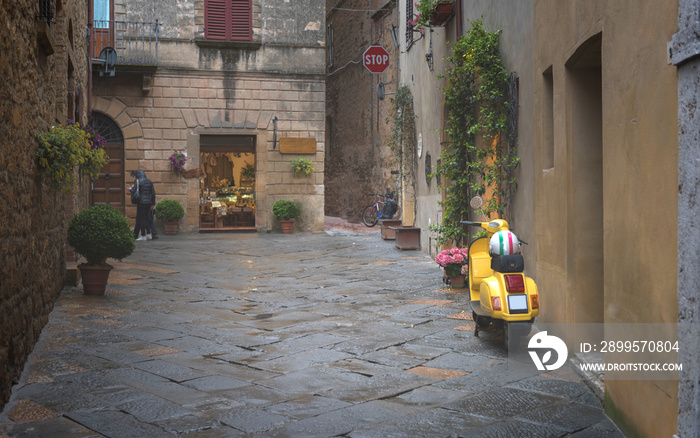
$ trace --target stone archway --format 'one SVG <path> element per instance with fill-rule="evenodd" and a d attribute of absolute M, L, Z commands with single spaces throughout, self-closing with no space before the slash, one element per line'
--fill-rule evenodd
<path fill-rule="evenodd" d="M 119 192 L 121 199 L 122 211 L 128 217 L 135 218 L 135 210 L 127 200 L 127 187 L 131 185 L 125 174 L 138 168 L 138 160 L 129 157 L 133 157 L 138 145 L 138 140 L 143 137 L 143 133 L 141 125 L 138 120 L 133 120 L 127 111 L 127 105 L 115 98 L 108 98 L 94 97 L 92 107 L 93 113 L 98 113 L 111 120 L 121 133 L 123 146 L 121 150 L 123 153 L 121 186 Z M 110 189 L 116 189 L 110 182 Z M 95 199 L 93 198 L 93 203 L 97 203 Z"/>

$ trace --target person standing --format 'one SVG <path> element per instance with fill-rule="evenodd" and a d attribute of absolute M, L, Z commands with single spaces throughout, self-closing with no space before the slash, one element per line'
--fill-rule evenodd
<path fill-rule="evenodd" d="M 130 191 L 139 190 L 139 202 L 137 206 L 136 224 L 134 230 L 134 236 L 137 241 L 150 240 L 153 238 L 152 233 L 153 222 L 152 217 L 152 211 L 155 207 L 156 193 L 152 182 L 146 176 L 143 170 L 137 170 L 131 173 L 136 179 Z"/>

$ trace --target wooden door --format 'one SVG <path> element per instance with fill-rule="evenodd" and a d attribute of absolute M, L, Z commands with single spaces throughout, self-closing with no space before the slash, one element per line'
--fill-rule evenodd
<path fill-rule="evenodd" d="M 91 120 L 90 124 L 93 130 L 100 134 L 105 140 L 104 147 L 109 159 L 108 163 L 101 169 L 98 178 L 93 181 L 92 196 L 92 205 L 101 204 L 108 204 L 125 214 L 125 164 L 124 139 L 120 128 L 110 117 L 105 114 L 98 112 L 93 112 L 91 116 Z"/>
<path fill-rule="evenodd" d="M 93 181 L 92 200 L 92 205 L 103 204 L 108 204 L 125 214 L 125 192 L 124 157 L 124 148 L 123 144 L 105 144 L 105 151 L 109 157 L 109 161 L 101 170 L 98 178 Z"/>

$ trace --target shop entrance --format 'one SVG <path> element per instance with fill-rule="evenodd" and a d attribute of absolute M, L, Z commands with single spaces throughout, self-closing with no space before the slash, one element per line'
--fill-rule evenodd
<path fill-rule="evenodd" d="M 200 181 L 200 231 L 255 230 L 255 171 L 256 167 L 255 156 L 255 136 L 229 135 L 200 135 L 200 166 L 206 175 Z"/>

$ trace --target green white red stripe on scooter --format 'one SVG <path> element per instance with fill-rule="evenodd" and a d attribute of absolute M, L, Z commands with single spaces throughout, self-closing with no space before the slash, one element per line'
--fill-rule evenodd
<path fill-rule="evenodd" d="M 520 244 L 518 239 L 515 234 L 507 230 L 503 230 L 495 233 L 490 240 L 490 253 L 493 255 L 511 255 L 519 253 L 520 249 Z"/>

